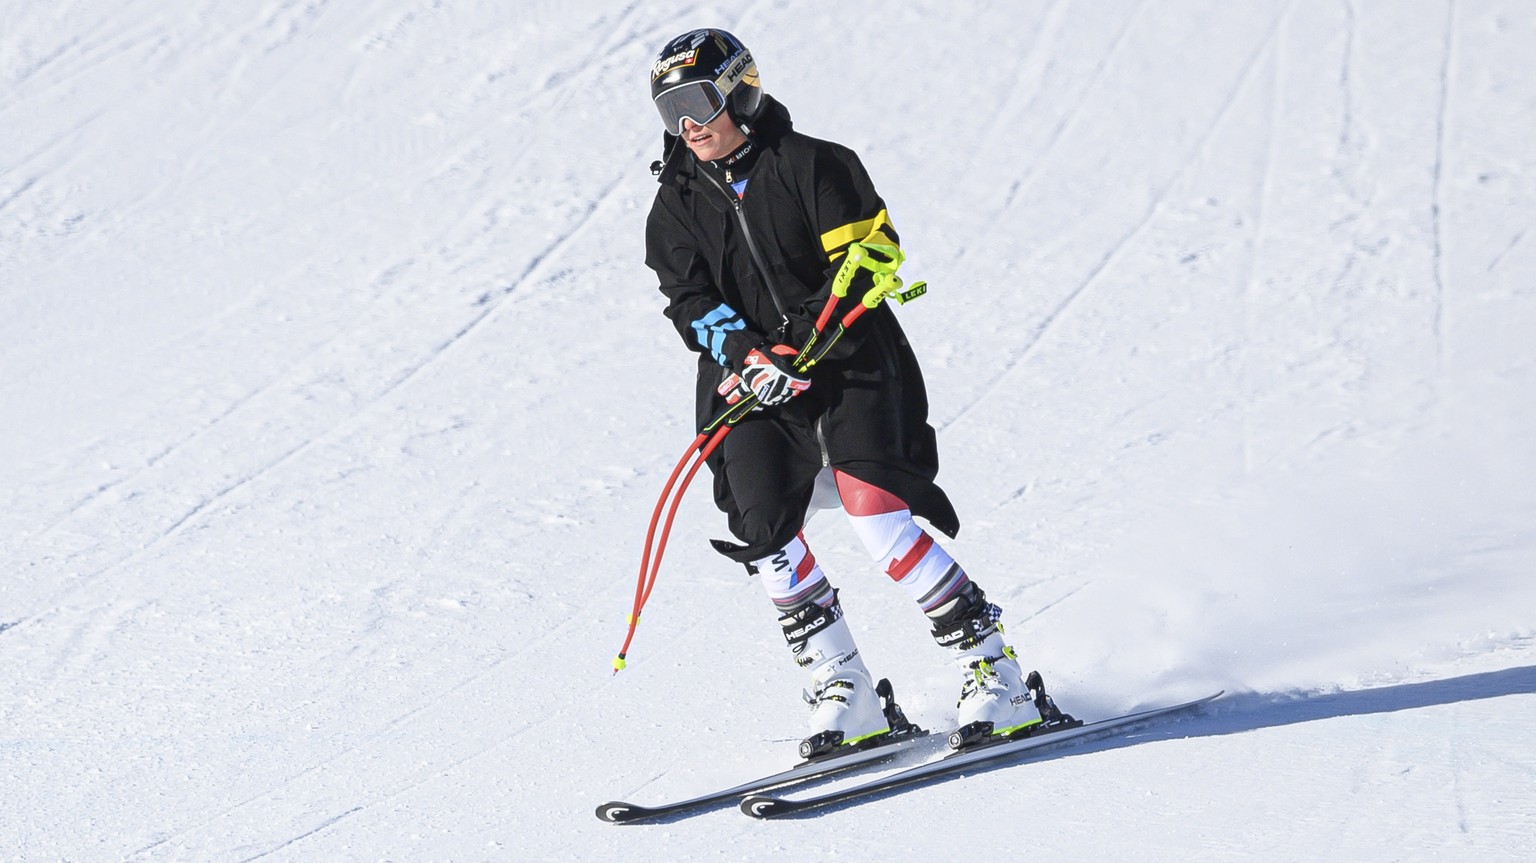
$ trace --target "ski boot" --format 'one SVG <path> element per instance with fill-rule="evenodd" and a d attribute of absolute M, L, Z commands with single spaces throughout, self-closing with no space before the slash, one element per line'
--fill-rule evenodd
<path fill-rule="evenodd" d="M 779 618 L 784 634 L 800 666 L 811 670 L 811 688 L 804 696 L 811 708 L 810 733 L 798 747 L 802 758 L 808 760 L 887 742 L 891 737 L 925 733 L 907 720 L 894 698 L 889 680 L 874 682 L 857 649 L 837 600 L 827 608 L 812 602 L 799 607 Z"/>
<path fill-rule="evenodd" d="M 930 613 L 935 641 L 954 652 L 956 664 L 965 674 L 958 704 L 957 730 L 950 736 L 950 745 L 958 750 L 988 740 L 1015 739 L 1045 730 L 1055 730 L 1074 720 L 1059 711 L 1044 690 L 1038 671 L 1025 678 L 1013 649 L 1004 643 L 999 607 L 986 601 L 985 595 L 974 582 L 968 583 L 956 598 Z"/>
<path fill-rule="evenodd" d="M 1032 671 L 1025 679 L 1025 687 L 1033 694 L 1031 700 L 1040 718 L 1028 721 L 1010 730 L 995 733 L 993 723 L 986 721 L 974 721 L 960 726 L 949 735 L 948 742 L 952 749 L 961 750 L 988 744 L 1021 739 L 1080 726 L 1083 722 L 1061 711 L 1044 689 L 1042 677 L 1038 671 Z"/>

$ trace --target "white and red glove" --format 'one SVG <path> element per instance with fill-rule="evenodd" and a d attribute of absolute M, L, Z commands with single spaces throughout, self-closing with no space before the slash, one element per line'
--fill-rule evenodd
<path fill-rule="evenodd" d="M 811 380 L 793 368 L 793 360 L 798 352 L 786 345 L 766 345 L 749 352 L 740 371 L 727 377 L 717 391 L 726 398 L 728 404 L 735 404 L 748 394 L 753 394 L 763 406 L 772 406 L 784 403 L 809 388 Z"/>

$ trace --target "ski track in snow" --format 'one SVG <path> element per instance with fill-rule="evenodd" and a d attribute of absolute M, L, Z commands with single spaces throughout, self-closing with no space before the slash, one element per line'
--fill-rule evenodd
<path fill-rule="evenodd" d="M 1263 166 L 1257 190 L 1253 196 L 1256 206 L 1249 242 L 1250 250 L 1246 275 L 1243 281 L 1243 316 L 1245 340 L 1251 342 L 1260 328 L 1253 313 L 1256 306 L 1253 295 L 1257 289 L 1261 255 L 1267 240 L 1266 221 L 1274 184 L 1274 167 L 1278 143 L 1277 128 L 1282 121 L 1280 98 L 1282 76 L 1280 66 L 1281 52 L 1277 51 L 1274 57 L 1273 79 L 1270 86 L 1268 110 L 1266 114 L 1266 134 L 1264 148 Z M 1242 457 L 1245 471 L 1251 473 L 1254 468 L 1252 421 L 1244 409 L 1243 432 L 1241 437 Z M 1251 402 L 1256 387 L 1248 377 L 1245 363 L 1242 387 L 1245 405 Z"/>
<path fill-rule="evenodd" d="M 1041 152 L 1041 158 L 1025 167 L 1022 176 L 1011 185 L 1000 209 L 1000 214 L 1006 214 L 1012 210 L 1021 191 L 1029 189 L 1038 164 L 1057 151 L 1060 143 L 1067 138 L 1091 97 L 1101 86 L 1124 47 L 1147 5 L 1147 0 L 1140 0 L 1130 14 L 1124 16 L 1124 25 L 1117 33 L 1103 57 L 1096 63 L 1079 97 L 1055 125 Z M 1051 23 L 1059 26 L 1062 18 L 1055 14 L 1059 9 L 1065 11 L 1063 7 L 1053 5 L 1047 15 Z M 1000 130 L 1011 113 L 1005 109 L 999 116 L 993 128 Z M 1021 89 L 1016 85 L 1011 92 L 1016 95 Z M 1046 42 L 1047 35 L 1042 33 L 1041 42 Z"/>
<path fill-rule="evenodd" d="M 404 366 L 380 389 L 368 395 L 351 414 L 315 433 L 302 434 L 288 449 L 250 471 L 227 482 L 209 481 L 197 502 L 183 512 L 169 516 L 169 521 L 143 544 L 75 580 L 68 589 L 47 599 L 44 609 L 53 608 L 123 566 L 150 557 L 166 542 L 240 491 L 315 448 L 347 432 L 368 416 L 371 408 L 382 403 L 475 334 L 522 291 L 539 281 L 612 199 L 622 180 L 643 157 L 643 149 L 620 161 L 605 184 L 579 212 L 575 223 L 557 232 L 552 241 L 532 254 L 522 271 L 508 285 L 481 295 L 472 314 L 440 343 L 429 348 L 417 361 Z M 235 401 L 205 425 L 146 460 L 145 468 L 125 478 L 103 485 L 67 509 L 63 516 L 43 530 L 43 538 L 69 526 L 73 520 L 107 495 L 121 493 L 150 481 L 159 466 L 172 462 L 183 448 L 214 436 L 230 419 L 249 409 L 258 410 L 260 400 L 281 389 L 286 392 L 301 391 L 307 384 L 287 379 L 277 379 Z M 285 35 L 262 51 L 269 55 L 293 39 L 301 22 L 311 21 L 325 4 L 290 3 L 276 10 L 261 25 L 268 30 L 281 22 Z M 572 75 L 566 85 L 555 90 L 563 99 L 579 87 L 589 85 L 602 65 L 589 62 L 616 45 L 611 42 L 598 47 L 583 63 L 572 64 L 582 72 Z M 391 266 L 378 281 L 381 286 L 403 283 L 395 275 L 415 262 L 411 258 Z M 345 332 L 312 352 L 321 357 L 355 335 Z M 631 19 L 636 7 L 632 4 L 618 16 L 621 24 Z M 47 611 L 37 611 L 18 621 L 18 625 L 41 618 Z M 281 416 L 287 412 L 281 408 L 265 410 L 266 415 Z M 300 14 L 292 22 L 279 16 L 297 10 Z"/>
<path fill-rule="evenodd" d="M 1180 168 L 1152 192 L 1151 199 L 1139 218 L 1125 233 L 1114 240 L 1087 272 L 1087 276 L 1036 322 L 1020 340 L 1021 344 L 980 389 L 979 393 L 963 403 L 953 416 L 936 426 L 936 430 L 943 434 L 962 421 L 979 406 L 991 403 L 1003 383 L 1017 367 L 1027 362 L 1054 327 L 1085 294 L 1091 290 L 1129 244 L 1136 240 L 1158 214 L 1169 191 L 1183 179 L 1227 117 L 1240 92 L 1246 88 L 1261 57 L 1271 50 L 1284 14 L 1276 17 L 1267 36 L 1248 59 L 1205 132 L 1187 153 Z M 1095 68 L 1095 85 L 1125 40 L 1123 32 L 1105 59 Z M 1062 126 L 1063 131 L 1069 125 L 1074 112 Z M 1052 140 L 1051 150 L 1060 138 L 1060 134 Z"/>
<path fill-rule="evenodd" d="M 519 683 L 509 675 L 517 662 L 549 643 L 557 643 L 584 625 L 583 621 L 571 620 L 477 673 L 459 681 L 411 709 L 390 719 L 360 742 L 323 761 L 309 765 L 281 783 L 235 803 L 194 825 L 178 829 L 129 854 L 127 859 L 141 859 L 168 845 L 183 850 L 203 833 L 203 845 L 221 835 L 214 827 L 237 813 L 275 803 L 279 797 L 309 784 L 333 797 L 339 793 L 329 775 L 353 776 L 357 771 L 342 769 L 357 761 L 359 770 L 367 770 L 365 763 L 375 761 L 412 725 L 436 713 L 439 723 L 442 716 L 454 717 L 462 715 L 465 702 L 498 694 L 504 699 L 513 698 Z M 275 845 L 245 860 L 262 858 L 316 835 L 352 815 L 399 798 L 429 782 L 451 775 L 459 768 L 555 722 L 570 722 L 568 709 L 544 716 L 493 739 L 483 739 L 471 730 L 467 750 L 410 777 L 392 781 L 393 786 L 360 793 L 349 788 L 339 790 L 340 795 L 354 800 L 361 796 L 369 799 L 337 814 L 323 817 L 317 825 L 287 839 L 268 840 Z"/>
<path fill-rule="evenodd" d="M 476 334 L 527 287 L 540 280 L 610 201 L 620 183 L 614 177 L 581 209 L 575 223 L 556 233 L 552 241 L 531 256 L 521 273 L 503 288 L 486 294 L 470 307 L 471 314 L 450 334 L 416 361 L 399 369 L 392 379 L 338 422 L 316 433 L 306 434 L 278 456 L 212 491 L 161 529 L 142 546 L 75 581 L 66 591 L 47 600 L 47 608 L 55 608 L 75 594 L 89 591 L 95 581 L 128 564 L 149 558 L 167 542 L 240 491 L 318 446 L 341 435 L 368 416 L 369 411 Z M 280 417 L 285 411 L 264 406 L 263 401 L 283 401 L 286 393 L 303 389 L 291 379 L 275 379 L 235 401 L 210 421 L 148 459 L 144 469 L 101 488 L 69 508 L 65 515 L 47 528 L 44 535 L 69 528 L 72 521 L 100 503 L 102 497 L 138 486 L 154 485 L 154 475 L 173 465 L 186 447 L 219 437 L 232 419 L 255 410 Z M 286 783 L 220 812 L 210 823 L 251 805 L 257 805 L 281 789 L 356 755 L 418 714 L 441 705 L 446 698 L 481 680 L 477 673 L 429 701 L 387 722 L 367 743 L 349 748 L 330 760 L 308 767 Z M 133 609 L 118 608 L 105 618 L 98 614 L 75 635 L 60 657 L 83 657 Z M 325 819 L 311 829 L 281 841 L 249 859 L 263 858 L 315 835 L 367 807 L 357 806 Z M 583 73 L 572 77 L 558 92 L 569 92 L 594 74 L 592 64 L 575 64 Z M 277 50 L 297 35 L 298 23 L 285 27 L 285 35 L 267 47 L 265 54 Z M 163 838 L 135 852 L 138 857 L 186 835 L 184 831 Z M 643 154 L 639 151 L 618 161 L 617 174 L 629 173 Z M 322 356 L 352 336 L 346 332 L 313 351 Z M 440 773 L 449 771 L 485 752 L 483 748 L 441 767 Z M 496 747 L 549 721 L 548 717 L 490 745 Z M 405 784 L 370 805 L 410 791 L 420 782 Z M 280 23 L 277 14 L 297 7 L 291 3 L 263 22 L 268 27 Z M 43 610 L 17 622 L 23 624 L 46 618 L 49 612 Z M 572 623 L 541 638 L 553 639 L 578 624 Z M 412 265 L 411 259 L 390 268 L 390 274 Z M 302 18 L 307 21 L 319 7 L 308 5 Z M 508 658 L 518 658 L 536 647 L 536 642 Z M 400 280 L 386 277 L 379 280 L 386 285 Z M 620 18 L 628 18 L 635 8 L 631 6 Z"/>
<path fill-rule="evenodd" d="M 39 96 L 40 92 L 28 92 L 27 84 L 44 72 L 55 73 L 40 89 L 54 88 L 71 82 L 83 74 L 97 68 L 145 43 L 149 39 L 148 35 L 136 36 L 130 33 L 107 33 L 104 37 L 103 32 L 118 23 L 113 16 L 105 16 L 95 20 L 96 26 L 67 39 L 59 46 L 18 71 L 8 94 L 13 98 L 0 102 L 0 115 L 27 99 Z M 120 44 L 114 46 L 114 39 Z"/>
<path fill-rule="evenodd" d="M 1434 160 L 1431 185 L 1432 198 L 1430 204 L 1432 229 L 1435 299 L 1433 326 L 1436 366 L 1443 364 L 1446 350 L 1445 345 L 1446 282 L 1444 261 L 1445 255 L 1442 215 L 1442 192 L 1448 144 L 1448 116 L 1451 109 L 1451 95 L 1452 91 L 1451 70 L 1456 59 L 1456 0 L 1446 0 L 1442 57 L 1438 77 L 1440 86 L 1435 125 L 1436 132 Z"/>

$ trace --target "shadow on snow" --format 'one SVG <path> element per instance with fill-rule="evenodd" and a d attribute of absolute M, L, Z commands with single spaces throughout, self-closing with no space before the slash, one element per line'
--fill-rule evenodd
<path fill-rule="evenodd" d="M 1368 689 L 1310 695 L 1283 695 L 1256 693 L 1229 695 L 1187 718 L 1153 723 L 1127 732 L 1107 731 L 1103 737 L 1063 741 L 1062 747 L 1046 747 L 995 763 L 936 777 L 915 787 L 927 787 L 965 776 L 973 776 L 1040 760 L 1107 751 L 1164 740 L 1222 736 L 1338 718 L 1390 713 L 1536 692 L 1536 665 L 1437 680 Z M 899 794 L 911 788 L 899 787 L 842 803 L 832 804 L 789 817 L 812 817 Z"/>

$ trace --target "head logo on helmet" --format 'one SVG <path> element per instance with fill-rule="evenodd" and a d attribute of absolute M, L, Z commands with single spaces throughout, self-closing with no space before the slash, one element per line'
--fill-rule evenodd
<path fill-rule="evenodd" d="M 685 118 L 703 126 L 726 110 L 737 125 L 747 127 L 756 120 L 762 107 L 762 91 L 755 62 L 749 50 L 734 35 L 722 30 L 710 28 L 690 31 L 673 39 L 659 52 L 651 71 L 652 97 L 669 132 L 680 135 Z"/>

